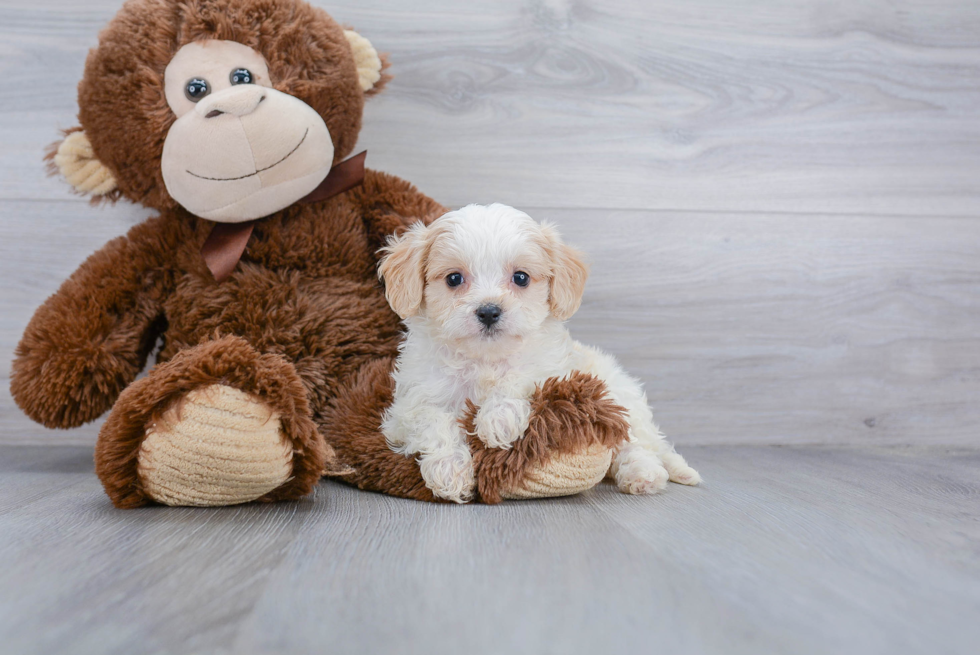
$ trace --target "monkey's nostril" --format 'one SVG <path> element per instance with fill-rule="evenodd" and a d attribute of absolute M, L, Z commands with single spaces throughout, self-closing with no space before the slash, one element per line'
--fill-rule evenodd
<path fill-rule="evenodd" d="M 216 109 L 212 110 L 206 114 L 205 118 L 213 118 L 222 115 L 224 112 Z"/>

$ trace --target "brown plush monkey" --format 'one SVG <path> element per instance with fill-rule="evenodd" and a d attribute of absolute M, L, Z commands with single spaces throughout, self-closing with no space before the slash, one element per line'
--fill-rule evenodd
<path fill-rule="evenodd" d="M 101 34 L 99 45 L 89 54 L 79 92 L 79 128 L 70 131 L 52 154 L 53 163 L 79 191 L 110 202 L 125 198 L 160 212 L 91 256 L 35 313 L 16 351 L 10 388 L 18 404 L 31 418 L 49 427 L 68 428 L 93 420 L 111 408 L 96 448 L 96 470 L 114 504 L 128 509 L 154 501 L 174 505 L 216 505 L 300 498 L 326 473 L 365 489 L 431 501 L 414 460 L 390 452 L 379 431 L 380 416 L 391 395 L 390 372 L 400 333 L 399 321 L 386 304 L 376 275 L 377 251 L 389 235 L 418 220 L 431 220 L 446 210 L 402 179 L 361 168 L 361 159 L 346 160 L 358 138 L 364 100 L 387 83 L 386 62 L 363 37 L 336 24 L 326 13 L 297 0 L 129 0 Z M 480 500 L 570 494 L 595 485 L 609 464 L 609 450 L 626 437 L 626 421 L 595 378 L 577 377 L 547 382 L 537 391 L 529 433 L 510 450 L 494 451 L 473 440 Z M 161 336 L 164 343 L 148 376 L 134 381 Z"/>

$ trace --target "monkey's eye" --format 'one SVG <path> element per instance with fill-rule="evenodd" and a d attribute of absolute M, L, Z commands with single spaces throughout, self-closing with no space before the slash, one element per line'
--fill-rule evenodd
<path fill-rule="evenodd" d="M 254 80 L 251 72 L 244 68 L 237 68 L 230 73 L 230 81 L 232 85 L 247 84 L 252 84 Z"/>
<path fill-rule="evenodd" d="M 464 280 L 462 274 L 455 272 L 447 275 L 446 280 L 447 285 L 451 288 L 455 288 L 462 284 Z"/>
<path fill-rule="evenodd" d="M 201 78 L 192 78 L 185 84 L 185 96 L 192 102 L 197 102 L 210 93 L 210 87 L 207 81 Z"/>
<path fill-rule="evenodd" d="M 527 287 L 530 282 L 530 276 L 526 272 L 518 271 L 514 273 L 512 280 L 515 284 L 520 287 Z"/>

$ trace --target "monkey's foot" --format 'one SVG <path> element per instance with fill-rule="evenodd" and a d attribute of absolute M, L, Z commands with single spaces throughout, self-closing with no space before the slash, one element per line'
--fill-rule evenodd
<path fill-rule="evenodd" d="M 182 350 L 171 359 L 154 367 L 146 377 L 136 380 L 119 397 L 99 435 L 96 451 L 96 471 L 114 505 L 120 508 L 134 508 L 153 502 L 166 504 L 207 506 L 237 504 L 253 500 L 272 501 L 297 499 L 309 493 L 324 471 L 330 452 L 312 421 L 305 389 L 292 364 L 279 355 L 259 353 L 241 338 L 229 336 Z"/>
<path fill-rule="evenodd" d="M 531 397 L 531 418 L 525 434 L 506 449 L 488 448 L 477 436 L 471 436 L 470 443 L 477 480 L 479 500 L 492 505 L 504 499 L 528 499 L 570 495 L 586 491 L 601 482 L 610 466 L 613 451 L 628 438 L 629 428 L 625 409 L 615 404 L 609 397 L 604 383 L 594 376 L 574 372 L 565 378 L 552 378 L 541 384 Z M 469 434 L 474 435 L 476 408 L 470 405 L 464 427 Z"/>
<path fill-rule="evenodd" d="M 170 406 L 160 418 L 149 424 L 138 455 L 138 473 L 143 489 L 152 500 L 166 505 L 215 506 L 243 503 L 258 499 L 285 483 L 292 473 L 293 448 L 281 432 L 279 415 L 266 404 L 235 388 L 216 384 L 193 390 Z"/>
<path fill-rule="evenodd" d="M 611 463 L 612 451 L 609 447 L 599 443 L 591 445 L 580 451 L 553 455 L 547 462 L 528 469 L 523 480 L 509 488 L 501 489 L 501 498 L 506 499 L 529 499 L 573 495 L 590 489 L 602 481 Z"/>

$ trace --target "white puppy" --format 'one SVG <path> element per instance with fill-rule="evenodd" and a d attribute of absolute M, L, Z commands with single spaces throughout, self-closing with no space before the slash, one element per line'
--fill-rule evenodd
<path fill-rule="evenodd" d="M 427 227 L 420 222 L 387 245 L 379 269 L 390 305 L 409 328 L 396 366 L 394 400 L 384 416 L 382 430 L 393 451 L 417 456 L 425 482 L 436 496 L 462 503 L 473 498 L 474 474 L 466 436 L 459 422 L 468 398 L 479 407 L 475 420 L 476 434 L 487 446 L 507 448 L 526 431 L 531 411 L 529 400 L 537 383 L 578 370 L 603 379 L 613 401 L 629 410 L 630 440 L 616 452 L 609 472 L 622 491 L 633 494 L 652 493 L 664 488 L 668 480 L 690 485 L 699 484 L 700 477 L 662 436 L 654 422 L 641 384 L 625 372 L 611 356 L 573 340 L 563 324 L 578 309 L 588 272 L 580 253 L 564 244 L 553 226 L 536 222 L 523 212 L 501 204 L 487 206 L 471 205 L 445 215 Z"/>

